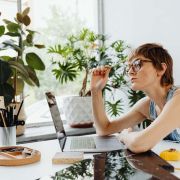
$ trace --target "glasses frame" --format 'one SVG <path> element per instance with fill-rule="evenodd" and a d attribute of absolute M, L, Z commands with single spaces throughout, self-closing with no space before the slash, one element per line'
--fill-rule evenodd
<path fill-rule="evenodd" d="M 149 60 L 138 59 L 134 60 L 135 61 L 131 64 L 130 64 L 126 67 L 125 67 L 124 71 L 127 76 L 129 76 L 129 72 L 131 68 L 132 68 L 134 72 L 138 72 L 141 68 L 142 66 L 141 62 L 151 62 L 153 62 Z M 140 62 L 138 65 L 140 65 L 140 66 L 139 70 L 136 70 L 135 68 L 135 64 L 137 61 L 141 61 Z M 127 72 L 128 67 L 129 69 Z"/>

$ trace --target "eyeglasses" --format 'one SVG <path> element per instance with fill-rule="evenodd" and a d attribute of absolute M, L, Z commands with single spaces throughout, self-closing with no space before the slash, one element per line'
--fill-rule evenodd
<path fill-rule="evenodd" d="M 126 67 L 125 68 L 124 70 L 126 75 L 128 76 L 130 74 L 128 74 L 132 66 L 133 71 L 138 72 L 141 68 L 143 64 L 141 63 L 144 62 L 151 62 L 153 61 L 138 59 L 137 58 L 134 62 Z"/>

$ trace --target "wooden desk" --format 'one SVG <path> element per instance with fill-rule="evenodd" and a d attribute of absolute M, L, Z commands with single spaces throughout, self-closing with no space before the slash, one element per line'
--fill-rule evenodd
<path fill-rule="evenodd" d="M 55 153 L 60 151 L 58 140 L 50 140 L 46 141 L 24 144 L 21 145 L 27 147 L 34 149 L 35 149 L 41 152 L 41 159 L 39 162 L 32 164 L 21 166 L 15 166 L 11 167 L 3 166 L 0 167 L 0 179 L 3 180 L 32 180 L 47 176 L 48 175 L 52 175 L 56 172 L 60 170 L 70 166 L 71 165 L 53 165 L 52 162 L 52 157 L 53 157 Z M 161 141 L 152 149 L 156 154 L 160 155 L 160 152 L 167 149 L 171 148 L 175 148 L 180 151 L 180 144 L 179 144 L 168 142 Z M 180 168 L 180 161 L 176 161 L 176 162 L 169 161 L 169 163 L 173 165 L 175 167 Z M 88 153 L 90 154 L 84 154 L 84 159 L 91 158 L 93 154 Z M 180 172 L 179 170 L 175 170 L 174 175 L 180 178 Z"/>

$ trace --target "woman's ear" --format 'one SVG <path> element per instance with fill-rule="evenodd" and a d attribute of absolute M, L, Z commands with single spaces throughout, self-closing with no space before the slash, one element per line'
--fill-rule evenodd
<path fill-rule="evenodd" d="M 158 70 L 157 73 L 159 76 L 162 76 L 165 72 L 167 68 L 167 65 L 165 63 L 161 63 L 162 69 L 163 70 Z"/>

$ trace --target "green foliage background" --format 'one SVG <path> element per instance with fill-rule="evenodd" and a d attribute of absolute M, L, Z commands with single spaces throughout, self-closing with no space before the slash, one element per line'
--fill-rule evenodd
<path fill-rule="evenodd" d="M 54 5 L 53 5 L 49 7 L 52 13 L 51 18 L 46 17 L 42 17 L 42 21 L 44 21 L 46 25 L 46 27 L 40 27 L 36 30 L 42 34 L 40 35 L 37 34 L 35 38 L 36 38 L 38 43 L 41 44 L 43 43 L 46 47 L 61 43 L 65 45 L 64 37 L 65 37 L 72 33 L 75 33 L 81 29 L 86 26 L 86 22 L 82 20 L 78 17 L 78 14 L 75 14 L 69 15 L 65 12 L 59 7 Z M 60 95 L 77 94 L 81 86 L 81 81 L 82 81 L 85 74 L 85 73 L 82 72 L 82 76 L 75 81 L 74 82 L 70 82 L 64 85 L 61 85 L 58 80 L 57 81 L 53 75 L 52 70 L 58 67 L 57 63 L 56 65 L 51 65 L 50 59 L 52 55 L 47 54 L 47 49 L 43 49 L 40 54 L 41 57 L 43 57 L 43 60 L 46 66 L 46 70 L 43 72 L 37 72 L 41 86 L 39 88 L 35 87 L 31 87 L 27 85 L 25 85 L 25 97 L 28 93 L 31 96 L 27 97 L 27 98 L 25 106 L 27 107 L 27 106 L 45 98 L 45 94 L 44 93 L 48 91 L 55 91 L 56 95 Z M 33 50 L 35 52 L 37 51 L 34 47 Z M 54 54 L 54 58 L 58 57 Z M 32 52 L 32 49 L 27 50 Z"/>

